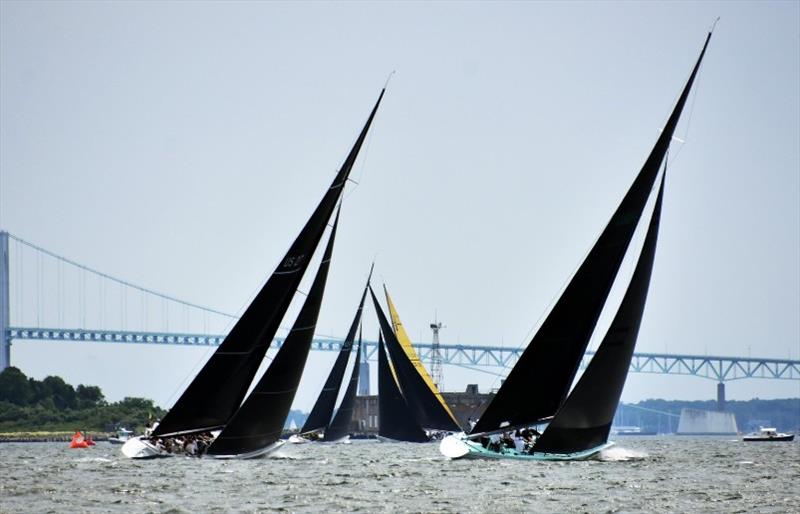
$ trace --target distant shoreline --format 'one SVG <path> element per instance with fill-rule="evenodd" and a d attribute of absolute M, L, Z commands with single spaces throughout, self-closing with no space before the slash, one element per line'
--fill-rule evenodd
<path fill-rule="evenodd" d="M 70 442 L 75 432 L 62 432 L 10 432 L 0 433 L 0 443 L 40 442 Z M 93 441 L 107 441 L 111 434 L 104 432 L 86 432 L 91 436 Z"/>

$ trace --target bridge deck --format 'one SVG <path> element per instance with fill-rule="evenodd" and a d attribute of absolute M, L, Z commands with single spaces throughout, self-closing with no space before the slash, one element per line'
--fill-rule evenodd
<path fill-rule="evenodd" d="M 800 380 L 800 361 L 768 358 L 644 353 L 635 353 L 630 368 L 630 372 L 697 376 L 721 382 L 747 378 Z M 8 334 L 9 339 L 73 342 L 121 343 L 162 345 L 215 346 L 221 343 L 225 336 L 217 335 L 119 331 L 76 329 L 42 328 L 27 328 L 11 327 Z M 439 344 L 442 363 L 466 367 L 511 369 L 523 350 L 504 347 Z M 339 351 L 343 340 L 330 338 L 315 338 L 311 349 L 323 351 Z M 422 361 L 430 362 L 432 351 L 432 343 L 414 343 Z M 364 341 L 364 357 L 374 361 L 377 348 L 375 341 Z M 581 368 L 585 368 L 594 352 L 588 351 L 584 357 Z M 272 348 L 280 348 L 284 338 L 276 338 Z"/>

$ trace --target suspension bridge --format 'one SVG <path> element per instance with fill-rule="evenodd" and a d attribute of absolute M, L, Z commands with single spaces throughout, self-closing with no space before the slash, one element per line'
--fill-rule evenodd
<path fill-rule="evenodd" d="M 0 370 L 11 366 L 11 342 L 48 341 L 68 343 L 88 342 L 114 344 L 213 346 L 222 343 L 224 331 L 236 319 L 235 315 L 179 299 L 126 281 L 73 261 L 7 232 L 0 232 Z M 800 380 L 800 360 L 731 356 L 717 356 L 659 353 L 634 353 L 630 372 L 701 377 L 718 382 L 718 395 L 724 396 L 724 382 L 746 379 Z M 522 349 L 481 345 L 439 344 L 441 363 L 501 376 L 519 359 Z M 329 337 L 316 337 L 311 348 L 318 351 L 338 351 L 343 341 Z M 421 359 L 430 363 L 434 353 L 433 344 L 414 343 Z M 365 360 L 374 360 L 377 347 L 375 341 L 365 341 Z M 277 337 L 272 348 L 280 348 L 284 338 Z M 581 365 L 585 367 L 593 353 L 588 351 Z"/>

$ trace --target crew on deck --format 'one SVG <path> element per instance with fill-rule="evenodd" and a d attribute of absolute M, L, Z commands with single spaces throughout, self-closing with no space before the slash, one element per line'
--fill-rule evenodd
<path fill-rule="evenodd" d="M 513 435 L 509 432 L 505 432 L 501 434 L 493 434 L 487 437 L 481 437 L 480 442 L 483 447 L 491 451 L 499 453 L 506 453 L 509 449 L 521 454 L 529 454 L 533 453 L 533 448 L 536 441 L 541 434 L 534 428 L 524 428 L 515 430 Z"/>
<path fill-rule="evenodd" d="M 172 437 L 161 437 L 151 436 L 148 440 L 154 447 L 163 452 L 176 455 L 199 456 L 203 454 L 213 441 L 213 435 L 209 432 L 202 432 L 204 433 Z"/>

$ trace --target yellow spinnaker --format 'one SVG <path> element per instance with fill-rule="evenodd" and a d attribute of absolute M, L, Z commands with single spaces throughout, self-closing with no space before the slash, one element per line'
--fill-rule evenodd
<path fill-rule="evenodd" d="M 439 390 L 432 380 L 426 369 L 420 360 L 405 330 L 394 305 L 389 295 L 385 285 L 384 290 L 395 335 L 401 346 L 409 359 L 428 387 L 454 422 L 458 425 L 453 414 L 446 403 L 443 399 Z"/>

